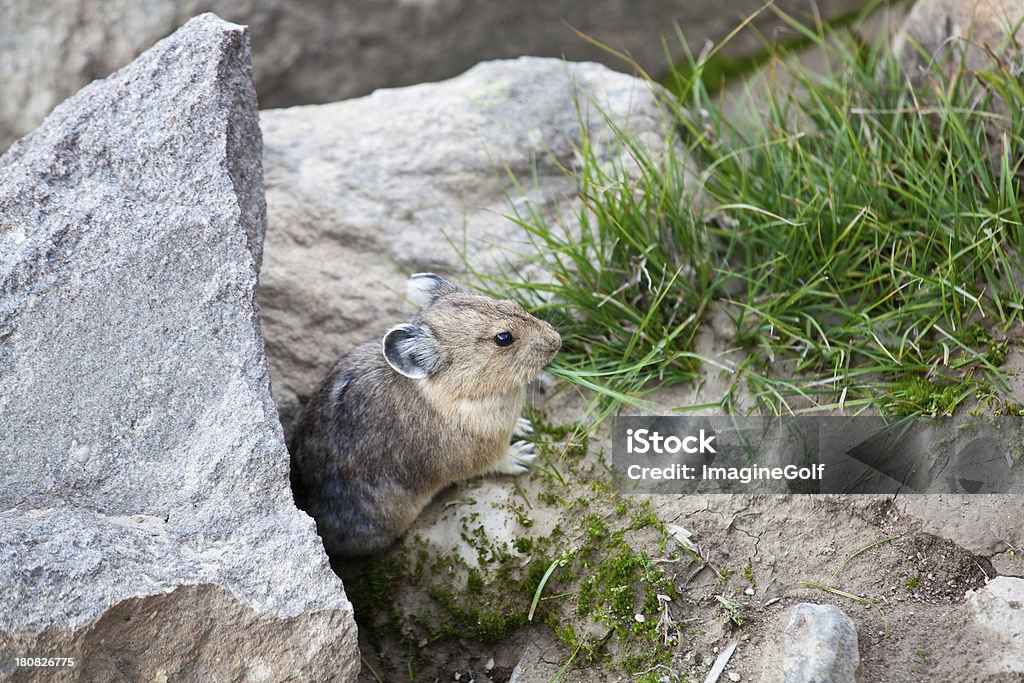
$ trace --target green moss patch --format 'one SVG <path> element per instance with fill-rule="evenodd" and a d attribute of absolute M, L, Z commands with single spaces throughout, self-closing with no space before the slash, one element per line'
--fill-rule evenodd
<path fill-rule="evenodd" d="M 562 645 L 567 666 L 600 665 L 629 674 L 648 671 L 660 664 L 668 664 L 684 638 L 679 625 L 688 606 L 665 567 L 692 567 L 692 557 L 679 554 L 649 500 L 623 496 L 613 492 L 605 469 L 582 457 L 586 447 L 563 448 L 564 440 L 581 430 L 540 424 L 539 434 L 547 460 L 519 490 L 514 514 L 520 528 L 512 542 L 500 543 L 488 538 L 476 512 L 462 518 L 461 537 L 475 550 L 475 567 L 455 553 L 438 553 L 417 535 L 403 540 L 394 550 L 369 562 L 345 580 L 363 636 L 382 651 L 405 651 L 413 661 L 431 649 L 452 647 L 453 643 L 491 645 L 508 639 L 525 627 L 546 630 Z"/>

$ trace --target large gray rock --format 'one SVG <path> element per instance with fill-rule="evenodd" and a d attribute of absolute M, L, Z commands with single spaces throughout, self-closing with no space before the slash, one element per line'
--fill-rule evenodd
<path fill-rule="evenodd" d="M 840 609 L 833 605 L 821 605 L 809 603 L 800 603 L 794 607 L 790 620 L 784 631 L 784 679 L 786 683 L 854 683 L 859 662 L 858 640 L 856 628 L 852 620 Z"/>
<path fill-rule="evenodd" d="M 517 2 L 462 0 L 366 0 L 339 2 L 332 0 L 102 0 L 6 0 L 0 4 L 0 152 L 14 139 L 33 129 L 52 107 L 93 79 L 110 73 L 199 11 L 213 11 L 230 20 L 251 25 L 256 49 L 254 60 L 258 91 L 264 108 L 330 101 L 363 95 L 379 87 L 391 87 L 451 77 L 483 60 L 531 55 L 602 61 L 626 69 L 622 60 L 574 35 L 567 23 L 631 55 L 654 74 L 664 72 L 666 64 L 660 37 L 679 54 L 674 25 L 678 24 L 698 51 L 706 39 L 720 40 L 746 16 L 762 7 L 763 0 L 617 0 L 597 4 L 580 0 L 524 0 Z M 816 6 L 826 17 L 864 4 L 865 0 L 817 0 Z M 784 25 L 773 13 L 764 11 L 754 24 L 771 36 Z M 776 4 L 790 12 L 810 13 L 811 0 L 779 0 Z M 759 48 L 756 36 L 748 32 L 733 42 L 736 52 Z"/>
<path fill-rule="evenodd" d="M 532 251 L 522 228 L 506 217 L 512 210 L 506 191 L 521 203 L 524 197 L 508 182 L 507 172 L 521 180 L 525 196 L 542 213 L 575 207 L 576 184 L 558 166 L 572 166 L 581 135 L 580 118 L 591 128 L 591 141 L 609 160 L 620 156 L 602 111 L 656 151 L 664 144 L 665 121 L 648 84 L 593 63 L 568 63 L 551 59 L 526 58 L 483 64 L 447 82 L 377 92 L 369 97 L 326 105 L 262 111 L 269 226 L 260 291 L 260 303 L 275 398 L 287 430 L 299 404 L 311 394 L 339 354 L 383 332 L 401 319 L 405 278 L 412 272 L 431 271 L 460 278 L 464 268 L 454 244 L 467 248 L 474 266 L 484 268 Z"/>
<path fill-rule="evenodd" d="M 205 14 L 105 81 L 94 83 L 59 107 L 40 128 L 0 159 L 0 499 L 0 677 L 12 673 L 14 655 L 75 657 L 78 665 L 61 680 L 353 680 L 359 666 L 350 604 L 328 564 L 311 519 L 295 509 L 288 485 L 288 459 L 272 399 L 254 299 L 265 219 L 261 166 L 261 142 L 246 30 Z M 14 670 L 14 680 L 52 679 L 47 669 Z"/>

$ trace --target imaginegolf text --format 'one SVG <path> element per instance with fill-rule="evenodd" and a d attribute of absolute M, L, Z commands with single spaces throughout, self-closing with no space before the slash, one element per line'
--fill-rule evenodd
<path fill-rule="evenodd" d="M 700 465 L 700 477 L 697 476 L 697 466 L 677 464 L 666 467 L 645 467 L 638 465 L 630 465 L 627 469 L 627 476 L 634 480 L 693 480 L 702 479 L 708 481 L 730 481 L 745 484 L 759 480 L 821 480 L 824 473 L 824 464 L 802 467 L 795 465 L 788 465 L 784 467 L 718 467 L 706 465 Z"/>

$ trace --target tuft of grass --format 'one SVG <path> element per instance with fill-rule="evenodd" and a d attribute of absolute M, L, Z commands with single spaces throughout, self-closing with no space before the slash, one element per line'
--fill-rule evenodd
<path fill-rule="evenodd" d="M 878 602 L 869 598 L 857 595 L 829 586 L 807 581 L 801 581 L 800 583 L 807 587 L 819 590 L 855 601 L 865 606 L 873 608 L 877 610 L 883 621 L 883 629 L 882 634 L 884 638 L 888 631 L 888 621 L 885 613 Z"/>
<path fill-rule="evenodd" d="M 869 544 L 857 550 L 847 557 L 836 569 L 830 577 L 830 582 L 834 580 L 845 568 L 852 560 L 869 551 L 884 544 L 901 538 L 901 535 L 890 535 Z"/>
<path fill-rule="evenodd" d="M 729 618 L 735 625 L 740 626 L 744 625 L 744 621 L 740 615 L 741 606 L 739 603 L 728 598 L 723 595 L 716 595 L 715 598 L 729 614 Z"/>
<path fill-rule="evenodd" d="M 735 413 L 737 390 L 746 390 L 762 411 L 778 414 L 803 410 L 870 409 L 893 415 L 947 415 L 977 397 L 997 404 L 1008 388 L 1000 367 L 1009 341 L 1020 339 L 1024 314 L 1024 222 L 1019 201 L 1024 160 L 1024 87 L 1005 64 L 973 77 L 962 70 L 949 78 L 936 69 L 922 90 L 912 90 L 895 57 L 883 48 L 865 45 L 850 27 L 806 26 L 774 9 L 822 57 L 823 69 L 807 68 L 784 47 L 773 47 L 736 108 L 707 90 L 707 61 L 690 57 L 676 100 L 651 85 L 663 102 L 668 140 L 654 150 L 605 117 L 622 152 L 613 157 L 582 128 L 577 167 L 564 170 L 578 185 L 578 210 L 561 219 L 519 206 L 510 217 L 530 236 L 544 280 L 525 281 L 518 273 L 476 274 L 489 291 L 514 296 L 559 327 L 566 345 L 552 373 L 595 393 L 607 411 L 660 387 L 699 379 L 701 367 L 726 367 L 733 380 L 713 404 Z M 730 320 L 742 359 L 734 364 L 696 353 L 695 341 L 714 310 Z"/>

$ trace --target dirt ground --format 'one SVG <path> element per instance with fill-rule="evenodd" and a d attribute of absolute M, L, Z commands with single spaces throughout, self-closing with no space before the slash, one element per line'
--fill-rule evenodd
<path fill-rule="evenodd" d="M 782 681 L 782 636 L 793 607 L 801 601 L 836 605 L 854 620 L 859 636 L 860 680 L 872 683 L 907 683 L 919 681 L 1024 681 L 1024 674 L 997 674 L 1000 659 L 1012 645 L 978 627 L 967 595 L 998 575 L 1024 577 L 1024 495 L 910 495 L 902 496 L 812 495 L 638 495 L 633 502 L 648 500 L 659 521 L 670 529 L 683 528 L 703 561 L 698 564 L 646 546 L 654 565 L 662 570 L 678 591 L 676 599 L 664 605 L 664 615 L 679 638 L 667 645 L 672 660 L 639 680 L 703 681 L 720 653 L 735 642 L 736 648 L 720 680 Z M 629 673 L 611 663 L 578 661 L 546 624 L 527 624 L 495 644 L 456 638 L 414 644 L 394 634 L 374 638 L 361 628 L 364 665 L 360 680 L 571 682 L 636 681 L 643 672 Z M 551 477 L 537 471 L 516 480 L 492 478 L 450 489 L 437 498 L 393 553 L 458 547 L 459 519 L 486 517 L 488 537 L 510 543 L 522 529 L 519 503 L 551 490 Z M 557 524 L 567 525 L 576 508 L 531 508 L 530 533 L 542 534 Z M 562 420 L 577 419 L 581 413 L 577 400 L 563 396 L 547 406 Z M 411 586 L 400 607 L 406 613 L 422 609 L 431 601 Z M 585 478 L 564 481 L 566 499 L 593 495 Z M 594 439 L 584 462 L 608 445 Z M 460 581 L 453 579 L 450 590 L 465 591 Z M 870 600 L 871 605 L 828 589 Z"/>
<path fill-rule="evenodd" d="M 1024 678 L 985 674 L 1004 646 L 976 628 L 966 594 L 997 574 L 1024 577 L 1024 552 L 1019 551 L 1024 515 L 1020 496 L 945 497 L 916 495 L 913 500 L 852 496 L 693 496 L 652 496 L 657 514 L 668 523 L 684 525 L 707 556 L 707 566 L 751 566 L 753 596 L 738 585 L 723 594 L 740 604 L 741 626 L 734 624 L 714 596 L 724 593 L 712 568 L 693 574 L 692 566 L 675 579 L 687 601 L 687 627 L 697 634 L 681 643 L 672 680 L 701 681 L 720 651 L 734 641 L 739 644 L 727 667 L 748 681 L 781 681 L 782 633 L 794 605 L 802 601 L 837 605 L 853 619 L 858 629 L 862 680 L 883 683 L 922 681 L 1020 681 Z M 449 680 L 506 681 L 521 659 L 520 683 L 553 680 L 571 655 L 555 642 L 546 626 L 530 626 L 495 646 L 458 642 L 429 645 L 421 652 L 429 662 L 414 680 Z M 563 681 L 604 681 L 631 680 L 624 673 L 589 666 L 563 673 Z M 875 601 L 877 609 L 803 584 L 818 583 Z M 396 662 L 381 663 L 374 644 L 364 640 L 361 650 L 380 671 L 396 670 Z M 883 543 L 844 564 L 846 559 L 864 547 L 894 537 Z M 406 661 L 408 651 L 385 653 Z M 491 658 L 495 663 L 488 676 L 483 667 Z M 376 680 L 365 667 L 361 680 Z"/>

